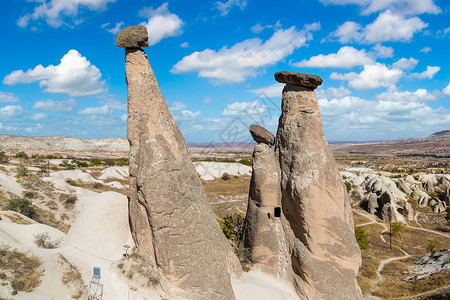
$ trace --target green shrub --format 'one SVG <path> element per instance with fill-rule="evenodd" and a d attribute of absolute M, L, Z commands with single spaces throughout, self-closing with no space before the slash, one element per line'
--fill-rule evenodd
<path fill-rule="evenodd" d="M 399 235 L 399 236 L 401 240 L 401 232 L 402 234 L 405 228 L 405 227 L 402 223 L 396 222 L 395 223 L 391 223 L 391 234 L 392 236 Z"/>
<path fill-rule="evenodd" d="M 90 160 L 90 164 L 93 166 L 98 166 L 102 164 L 101 160 L 97 158 L 93 158 Z"/>
<path fill-rule="evenodd" d="M 70 178 L 68 178 L 64 181 L 68 184 L 74 186 L 78 186 L 77 182 Z"/>
<path fill-rule="evenodd" d="M 20 213 L 28 217 L 32 218 L 36 218 L 37 216 L 34 208 L 31 201 L 25 198 L 14 198 L 9 201 L 9 202 L 6 208 L 8 210 L 15 211 Z"/>
<path fill-rule="evenodd" d="M 426 248 L 427 252 L 435 252 L 436 250 L 436 246 L 432 244 L 429 244 Z"/>
<path fill-rule="evenodd" d="M 114 166 L 115 164 L 115 160 L 113 159 L 106 159 L 105 161 L 105 165 L 110 166 Z"/>
<path fill-rule="evenodd" d="M 16 167 L 16 172 L 21 176 L 25 176 L 29 174 L 29 172 L 27 168 L 21 163 Z"/>
<path fill-rule="evenodd" d="M 72 160 L 71 163 L 73 165 L 77 165 L 75 166 L 79 168 L 82 167 L 88 167 L 88 164 L 86 162 L 77 160 Z"/>
<path fill-rule="evenodd" d="M 252 159 L 242 159 L 238 161 L 238 163 L 249 166 L 252 166 Z"/>
<path fill-rule="evenodd" d="M 0 152 L 0 163 L 4 163 L 9 161 L 9 157 L 3 152 Z"/>
<path fill-rule="evenodd" d="M 226 181 L 231 179 L 231 177 L 226 171 L 224 174 L 223 172 L 221 179 Z"/>
<path fill-rule="evenodd" d="M 18 158 L 22 158 L 27 159 L 29 158 L 27 154 L 25 152 L 21 151 L 21 152 L 16 153 L 15 157 Z"/>
<path fill-rule="evenodd" d="M 363 228 L 359 227 L 355 227 L 355 237 L 358 244 L 361 250 L 365 250 L 367 249 L 369 244 L 368 237 L 368 236 Z"/>
<path fill-rule="evenodd" d="M 238 242 L 241 236 L 243 229 L 244 223 L 244 219 L 243 215 L 239 214 L 235 214 L 234 216 L 230 215 L 226 217 L 219 221 L 219 224 L 223 232 L 227 238 L 228 239 L 234 242 Z"/>
<path fill-rule="evenodd" d="M 129 165 L 129 161 L 128 158 L 124 157 L 122 158 L 116 159 L 115 164 L 116 165 L 121 166 L 125 165 Z"/>
<path fill-rule="evenodd" d="M 345 180 L 345 184 L 347 191 L 348 194 L 352 188 L 352 186 L 350 182 L 346 181 Z"/>

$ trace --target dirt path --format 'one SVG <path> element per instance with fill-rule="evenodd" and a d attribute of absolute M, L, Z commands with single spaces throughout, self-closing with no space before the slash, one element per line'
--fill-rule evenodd
<path fill-rule="evenodd" d="M 445 291 L 446 289 L 450 288 L 450 285 L 446 285 L 429 291 L 418 294 L 411 296 L 400 298 L 398 299 L 412 299 L 423 296 L 437 292 L 441 291 Z"/>
<path fill-rule="evenodd" d="M 376 272 L 378 277 L 377 281 L 374 283 L 373 288 L 370 292 L 368 299 L 376 299 L 383 300 L 381 298 L 374 296 L 374 291 L 378 288 L 384 277 L 381 273 L 385 265 L 393 261 L 405 259 L 410 257 L 411 255 L 407 253 L 407 252 L 400 248 L 400 250 L 405 254 L 402 256 L 394 257 L 382 260 Z M 381 225 L 384 229 L 380 234 L 380 237 L 383 242 L 386 243 L 386 241 L 383 234 L 389 230 L 385 223 L 378 222 L 375 215 L 353 209 L 354 212 L 372 221 L 371 222 L 355 225 L 358 226 L 364 226 L 372 224 L 377 224 Z M 432 230 L 427 229 L 420 227 L 418 227 L 407 225 L 406 228 L 417 230 L 425 231 L 431 233 L 446 237 L 450 237 L 449 235 Z M 407 297 L 400 299 L 411 299 L 432 293 L 450 287 L 450 285 L 442 287 L 416 295 Z"/>

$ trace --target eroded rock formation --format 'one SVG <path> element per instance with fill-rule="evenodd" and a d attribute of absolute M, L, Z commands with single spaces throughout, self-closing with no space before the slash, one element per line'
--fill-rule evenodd
<path fill-rule="evenodd" d="M 128 93 L 128 120 L 127 133 L 130 144 L 130 184 L 131 192 L 129 204 L 129 215 L 132 234 L 140 253 L 144 255 L 149 263 L 155 263 L 160 273 L 162 288 L 169 298 L 198 299 L 234 299 L 228 268 L 240 273 L 240 266 L 228 242 L 222 233 L 208 202 L 200 180 L 190 159 L 185 141 L 175 121 L 169 112 L 166 104 L 144 50 L 137 47 L 148 45 L 145 26 L 127 27 L 118 34 L 117 45 L 125 48 L 125 64 Z"/>
<path fill-rule="evenodd" d="M 281 203 L 283 213 L 287 220 L 285 232 L 289 247 L 297 290 L 301 296 L 311 299 L 363 299 L 355 279 L 361 262 L 360 251 L 354 236 L 352 211 L 347 199 L 345 190 L 332 153 L 328 145 L 323 132 L 319 109 L 314 90 L 322 81 L 319 76 L 290 72 L 275 73 L 275 79 L 280 82 L 287 83 L 283 90 L 282 99 L 282 110 L 276 140 L 276 145 L 281 171 Z"/>
<path fill-rule="evenodd" d="M 243 242 L 245 247 L 250 249 L 252 262 L 256 264 L 264 271 L 276 276 L 285 278 L 289 261 L 281 218 L 280 168 L 276 154 L 271 148 L 274 143 L 274 135 L 262 126 L 256 125 L 251 125 L 250 131 L 255 141 L 260 143 L 254 147 L 253 158 L 252 176 L 251 180 L 247 211 L 244 227 L 244 233 Z"/>

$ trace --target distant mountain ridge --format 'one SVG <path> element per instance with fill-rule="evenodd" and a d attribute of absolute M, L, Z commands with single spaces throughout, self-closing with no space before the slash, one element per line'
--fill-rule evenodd
<path fill-rule="evenodd" d="M 64 136 L 40 136 L 36 137 L 5 134 L 0 134 L 0 151 L 8 153 L 16 153 L 20 151 L 24 151 L 30 154 L 36 154 L 81 153 L 98 153 L 112 154 L 114 156 L 119 156 L 128 155 L 129 145 L 126 138 L 102 138 L 96 139 L 80 138 L 76 138 Z M 368 141 L 364 142 L 350 141 L 329 141 L 330 146 L 336 149 L 342 149 L 352 147 L 373 147 L 375 148 L 396 146 L 410 144 L 420 144 L 429 145 L 437 147 L 442 146 L 450 149 L 450 130 L 443 130 L 432 134 L 424 138 L 407 138 L 390 141 Z M 213 149 L 224 148 L 239 148 L 250 149 L 254 147 L 255 142 L 240 142 L 218 143 L 187 143 L 189 148 L 209 148 Z"/>

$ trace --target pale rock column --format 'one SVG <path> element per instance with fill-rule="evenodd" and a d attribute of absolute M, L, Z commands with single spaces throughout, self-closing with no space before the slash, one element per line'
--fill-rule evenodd
<path fill-rule="evenodd" d="M 228 268 L 238 274 L 241 270 L 239 263 L 217 222 L 210 206 L 200 180 L 190 159 L 184 138 L 169 111 L 145 52 L 140 47 L 148 46 L 148 35 L 144 25 L 124 28 L 117 36 L 117 45 L 125 48 L 125 67 L 128 92 L 128 111 L 127 132 L 130 145 L 130 186 L 129 215 L 132 234 L 139 251 L 151 262 L 155 262 L 161 277 L 161 286 L 170 299 L 234 299 Z"/>
<path fill-rule="evenodd" d="M 281 201 L 282 209 L 288 223 L 285 228 L 286 238 L 289 243 L 294 279 L 299 295 L 309 299 L 332 299 L 349 300 L 362 299 L 362 295 L 356 282 L 356 278 L 361 261 L 360 250 L 355 240 L 352 211 L 332 153 L 328 145 L 323 132 L 318 103 L 315 96 L 314 89 L 323 82 L 319 76 L 284 71 L 274 74 L 277 82 L 286 83 L 282 95 L 282 113 L 280 117 L 276 140 L 276 151 L 278 152 L 281 171 Z"/>

